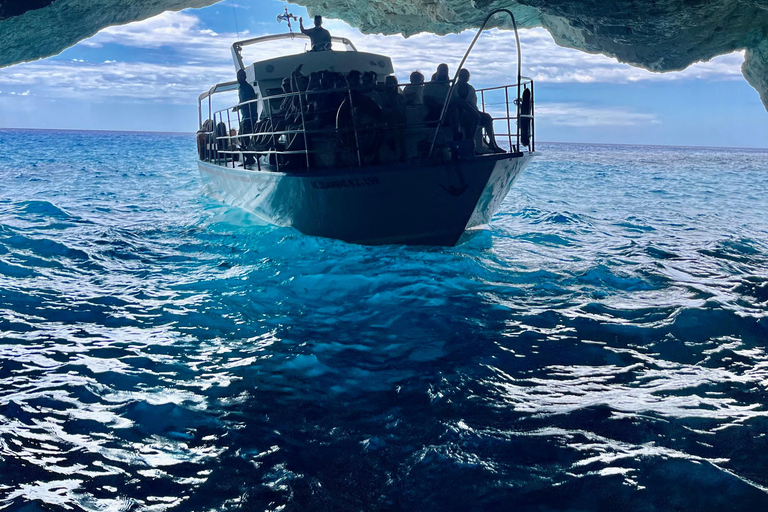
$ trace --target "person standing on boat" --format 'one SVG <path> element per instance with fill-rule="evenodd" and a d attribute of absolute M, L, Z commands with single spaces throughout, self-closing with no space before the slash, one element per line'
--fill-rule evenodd
<path fill-rule="evenodd" d="M 331 36 L 328 30 L 322 28 L 322 18 L 319 14 L 314 17 L 315 28 L 305 29 L 303 25 L 303 18 L 299 18 L 301 32 L 310 37 L 311 43 L 311 51 L 322 51 L 331 50 Z"/>
<path fill-rule="evenodd" d="M 240 69 L 237 73 L 238 89 L 239 101 L 241 105 L 237 107 L 241 113 L 241 118 L 240 131 L 241 135 L 253 133 L 255 123 L 257 119 L 257 106 L 255 102 L 242 105 L 244 103 L 257 99 L 255 91 L 251 84 L 247 82 L 245 69 Z M 250 165 L 256 162 L 252 154 L 247 154 L 245 157 L 245 165 Z M 250 142 L 250 138 L 244 138 L 242 141 L 246 149 Z"/>

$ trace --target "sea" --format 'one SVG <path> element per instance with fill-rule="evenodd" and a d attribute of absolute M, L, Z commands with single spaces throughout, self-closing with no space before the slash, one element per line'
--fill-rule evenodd
<path fill-rule="evenodd" d="M 194 134 L 1 130 L 0 135 L 0 510 L 7 511 L 619 511 L 765 511 L 768 501 L 768 150 L 543 143 L 488 228 L 467 236 L 455 247 L 359 246 L 267 225 L 245 211 L 223 204 L 197 171 Z"/>

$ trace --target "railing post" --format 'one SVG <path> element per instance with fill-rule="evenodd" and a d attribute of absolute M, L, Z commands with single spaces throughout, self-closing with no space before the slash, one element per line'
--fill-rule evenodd
<path fill-rule="evenodd" d="M 356 119 L 354 106 L 352 98 L 352 90 L 348 89 L 349 94 L 350 106 L 350 113 L 352 120 L 352 125 L 355 138 L 355 142 L 356 150 L 358 161 L 358 166 L 362 168 L 362 161 L 361 157 L 360 148 L 359 138 L 356 125 Z"/>
<path fill-rule="evenodd" d="M 512 138 L 511 133 L 511 127 L 510 118 L 509 105 L 508 86 L 504 86 L 505 98 L 506 114 L 507 130 L 508 142 L 510 151 L 513 151 L 513 147 L 511 142 Z M 516 134 L 516 141 L 519 145 L 519 140 Z M 517 152 L 516 148 L 514 152 Z"/>
<path fill-rule="evenodd" d="M 519 120 L 519 108 L 521 72 L 521 60 L 520 41 L 515 19 L 513 13 L 507 9 L 496 9 L 487 17 L 474 37 L 463 57 L 457 69 L 445 100 L 443 106 L 439 120 L 433 136 L 428 157 L 432 156 L 439 132 L 443 122 L 449 104 L 452 97 L 453 90 L 457 82 L 459 73 L 481 33 L 485 28 L 492 17 L 498 13 L 503 12 L 507 13 L 510 17 L 512 22 L 516 40 L 517 58 L 517 111 Z"/>
<path fill-rule="evenodd" d="M 530 83 L 531 91 L 531 111 L 530 116 L 531 114 L 530 122 L 531 126 L 530 127 L 530 149 L 533 153 L 535 150 L 535 129 L 534 122 L 535 124 L 534 105 L 534 97 L 535 99 L 533 81 L 532 79 Z"/>
<path fill-rule="evenodd" d="M 229 108 L 226 109 L 228 122 L 227 123 L 227 136 L 231 138 L 231 120 Z M 230 138 L 228 138 L 228 151 L 232 151 L 237 140 L 234 141 Z M 233 167 L 235 169 L 235 163 L 234 154 L 229 153 L 232 159 Z"/>
<path fill-rule="evenodd" d="M 299 92 L 299 96 L 300 110 L 302 126 L 302 131 L 305 147 L 304 149 L 307 167 L 307 170 L 309 170 L 309 165 L 308 146 L 307 142 L 305 120 L 301 92 Z M 308 99 L 309 95 L 307 95 L 307 103 Z"/>

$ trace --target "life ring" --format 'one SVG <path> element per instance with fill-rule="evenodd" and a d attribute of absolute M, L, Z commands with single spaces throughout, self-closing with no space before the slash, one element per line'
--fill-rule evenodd
<path fill-rule="evenodd" d="M 521 145 L 528 147 L 530 145 L 531 133 L 531 118 L 522 116 L 530 116 L 532 108 L 531 101 L 531 89 L 525 88 L 522 95 L 520 110 L 520 118 L 518 122 L 520 130 Z"/>

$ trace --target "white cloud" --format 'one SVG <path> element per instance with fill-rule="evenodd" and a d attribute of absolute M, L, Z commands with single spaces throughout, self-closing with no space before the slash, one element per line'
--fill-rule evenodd
<path fill-rule="evenodd" d="M 239 35 L 235 33 L 219 33 L 203 27 L 198 16 L 185 12 L 166 12 L 149 19 L 120 26 L 109 27 L 101 31 L 94 36 L 79 43 L 86 48 L 100 48 L 110 44 L 133 48 L 148 50 L 164 49 L 176 53 L 177 58 L 181 57 L 214 64 L 231 62 L 230 46 L 234 41 L 250 36 L 247 30 L 241 31 Z"/>
<path fill-rule="evenodd" d="M 577 103 L 547 103 L 536 107 L 536 116 L 537 120 L 552 126 L 574 127 L 619 126 L 633 126 L 655 124 L 661 123 L 656 114 L 651 113 L 637 112 L 630 108 L 624 107 L 600 107 Z"/>
<path fill-rule="evenodd" d="M 50 60 L 18 65 L 8 69 L 16 71 L 10 74 L 0 69 L 0 84 L 18 87 L 34 87 L 37 95 L 50 98 L 87 98 L 91 100 L 106 100 L 117 97 L 177 103 L 196 103 L 197 96 L 216 82 L 230 80 L 234 72 L 234 67 L 225 63 L 218 66 L 204 65 L 169 65 L 136 62 L 88 63 Z"/>
<path fill-rule="evenodd" d="M 231 80 L 234 74 L 229 47 L 238 38 L 236 33 L 217 33 L 204 27 L 197 15 L 187 12 L 167 12 L 147 20 L 106 29 L 79 44 L 86 48 L 101 48 L 107 45 L 119 45 L 140 50 L 168 49 L 170 63 L 116 62 L 113 57 L 99 63 L 74 60 L 49 59 L 0 69 L 0 85 L 12 88 L 29 88 L 35 96 L 54 98 L 82 98 L 106 101 L 111 98 L 128 98 L 163 102 L 195 104 L 198 94 L 217 82 Z M 695 64 L 683 72 L 660 74 L 632 67 L 601 55 L 593 55 L 557 46 L 545 29 L 521 30 L 523 53 L 523 74 L 545 83 L 624 83 L 659 80 L 705 79 L 741 79 L 740 65 L 744 54 L 738 53 L 718 57 L 709 62 Z M 439 62 L 447 62 L 454 70 L 474 34 L 470 32 L 446 36 L 419 34 L 407 39 L 400 36 L 364 35 L 340 21 L 327 20 L 325 24 L 333 34 L 350 38 L 360 50 L 392 56 L 400 81 L 405 81 L 412 70 L 419 69 L 428 77 Z M 481 37 L 467 63 L 477 87 L 513 82 L 517 70 L 512 32 L 492 30 Z M 605 112 L 601 122 L 652 122 L 641 113 L 615 111 Z M 301 51 L 304 40 L 291 43 L 284 41 L 263 49 L 259 46 L 260 53 Z M 597 115 L 593 109 L 589 116 Z"/>

